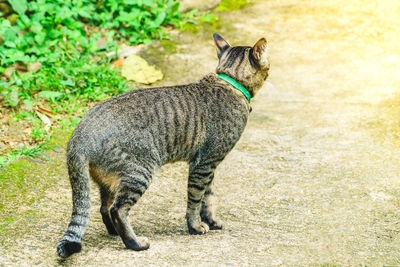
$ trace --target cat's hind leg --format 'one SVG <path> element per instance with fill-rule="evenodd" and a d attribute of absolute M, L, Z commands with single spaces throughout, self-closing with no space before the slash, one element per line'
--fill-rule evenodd
<path fill-rule="evenodd" d="M 103 223 L 105 224 L 107 230 L 110 235 L 118 235 L 112 222 L 110 216 L 109 209 L 113 201 L 115 189 L 119 182 L 119 177 L 116 175 L 110 173 L 101 168 L 97 167 L 96 165 L 91 163 L 89 166 L 90 175 L 93 180 L 98 184 L 100 191 L 101 203 L 100 212 L 102 216 Z"/>
<path fill-rule="evenodd" d="M 109 190 L 108 189 L 104 187 L 100 187 L 101 203 L 100 212 L 102 216 L 103 223 L 105 224 L 107 230 L 110 235 L 118 235 L 117 231 L 116 231 L 111 219 L 109 211 L 114 198 L 113 193 L 109 192 Z"/>
<path fill-rule="evenodd" d="M 130 167 L 119 173 L 120 177 L 120 182 L 116 192 L 114 201 L 110 208 L 110 213 L 113 224 L 118 234 L 119 234 L 127 248 L 138 251 L 149 249 L 149 244 L 147 238 L 138 238 L 132 228 L 128 219 L 128 214 L 130 209 L 138 200 L 143 194 L 148 187 L 152 176 L 152 172 L 141 166 L 130 166 Z"/>
<path fill-rule="evenodd" d="M 211 181 L 206 185 L 205 192 L 203 197 L 201 209 L 200 214 L 201 220 L 207 224 L 209 226 L 210 230 L 219 230 L 223 228 L 222 223 L 222 222 L 215 214 L 214 199 L 213 192 L 212 187 L 213 189 L 213 180 L 214 174 L 212 174 Z"/>

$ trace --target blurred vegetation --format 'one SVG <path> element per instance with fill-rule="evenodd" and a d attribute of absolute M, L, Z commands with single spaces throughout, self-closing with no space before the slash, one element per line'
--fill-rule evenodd
<path fill-rule="evenodd" d="M 248 5 L 251 5 L 252 3 L 246 0 L 223 0 L 219 6 L 214 10 L 219 11 L 229 11 L 238 10 L 243 8 Z"/>
<path fill-rule="evenodd" d="M 172 27 L 183 30 L 199 28 L 198 23 L 215 23 L 217 17 L 212 14 L 199 14 L 196 10 L 183 14 L 179 10 L 179 2 L 175 0 L 107 0 L 103 1 L 85 0 L 68 0 L 64 1 L 46 0 L 9 0 L 11 13 L 0 15 L 0 123 L 0 166 L 21 155 L 39 156 L 42 149 L 46 147 L 45 142 L 49 140 L 55 127 L 65 127 L 70 128 L 76 125 L 80 118 L 91 103 L 133 89 L 117 71 L 111 69 L 109 63 L 118 57 L 118 51 L 121 44 L 132 45 L 145 44 L 157 39 L 167 39 L 166 27 Z M 24 132 L 24 138 L 17 139 L 9 136 L 8 131 L 12 125 L 18 125 Z"/>
<path fill-rule="evenodd" d="M 27 2 L 26 0 L 12 0 L 10 2 L 18 17 L 15 24 L 4 18 L 0 18 L 0 34 L 2 38 L 2 44 L 0 48 L 1 62 L 3 68 L 17 62 L 28 64 L 34 62 L 40 62 L 53 63 L 72 56 L 71 52 L 78 51 L 82 53 L 92 53 L 101 50 L 115 49 L 117 40 L 124 41 L 130 44 L 148 43 L 153 39 L 159 39 L 166 36 L 161 26 L 166 25 L 179 25 L 184 16 L 179 12 L 179 2 L 172 0 L 108 0 L 104 1 L 82 0 L 67 1 L 41 0 Z M 99 39 L 104 38 L 103 44 L 99 45 Z"/>

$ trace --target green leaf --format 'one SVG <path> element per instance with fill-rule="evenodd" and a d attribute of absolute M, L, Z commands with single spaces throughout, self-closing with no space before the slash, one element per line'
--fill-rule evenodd
<path fill-rule="evenodd" d="M 2 39 L 7 42 L 7 41 L 14 42 L 17 37 L 17 35 L 16 31 L 12 28 L 5 30 L 4 35 L 3 33 Z"/>
<path fill-rule="evenodd" d="M 6 164 L 8 160 L 5 156 L 1 156 L 0 159 L 0 166 L 5 165 Z"/>
<path fill-rule="evenodd" d="M 166 12 L 164 11 L 160 12 L 157 16 L 157 17 L 154 22 L 153 27 L 158 27 L 163 23 L 166 16 Z"/>
<path fill-rule="evenodd" d="M 43 27 L 38 21 L 34 21 L 32 24 L 31 29 L 34 33 L 38 34 L 42 33 L 43 29 Z"/>
<path fill-rule="evenodd" d="M 21 13 L 20 18 L 25 25 L 25 26 L 29 26 L 31 22 L 31 21 L 26 15 L 22 14 Z"/>
<path fill-rule="evenodd" d="M 9 20 L 5 19 L 1 21 L 1 26 L 5 28 L 11 27 L 11 24 Z"/>
<path fill-rule="evenodd" d="M 75 86 L 75 82 L 71 80 L 63 80 L 59 82 L 63 85 L 71 86 Z"/>
<path fill-rule="evenodd" d="M 30 100 L 30 99 L 26 99 L 22 102 L 30 109 L 28 110 L 32 110 L 33 108 L 33 101 Z"/>
<path fill-rule="evenodd" d="M 63 96 L 64 94 L 60 92 L 50 91 L 42 91 L 39 93 L 39 97 L 40 97 L 53 100 L 57 98 L 59 98 Z"/>
<path fill-rule="evenodd" d="M 13 88 L 9 94 L 8 98 L 8 102 L 10 106 L 17 106 L 19 102 L 18 90 L 17 92 L 16 88 Z"/>
<path fill-rule="evenodd" d="M 151 7 L 154 5 L 154 0 L 143 0 L 142 2 L 143 4 L 148 6 Z"/>
<path fill-rule="evenodd" d="M 79 15 L 84 18 L 90 18 L 91 16 L 90 12 L 84 9 L 79 9 L 78 12 Z"/>
<path fill-rule="evenodd" d="M 208 23 L 211 24 L 215 22 L 216 20 L 216 16 L 213 14 L 205 14 L 201 16 L 199 20 L 202 22 Z"/>
<path fill-rule="evenodd" d="M 37 34 L 34 38 L 37 43 L 38 44 L 40 45 L 44 43 L 45 38 L 45 34 L 44 34 L 40 33 L 42 34 Z"/>
<path fill-rule="evenodd" d="M 6 46 L 12 48 L 16 48 L 16 46 L 14 42 L 7 41 L 3 44 Z"/>
<path fill-rule="evenodd" d="M 1 79 L 0 80 L 0 87 L 5 88 L 7 88 L 9 85 L 9 83 Z M 1 68 L 0 71 L 1 73 Z"/>
<path fill-rule="evenodd" d="M 133 5 L 138 3 L 138 1 L 136 0 L 124 0 L 123 3 L 124 4 L 129 5 Z"/>
<path fill-rule="evenodd" d="M 8 2 L 10 3 L 14 11 L 16 11 L 19 15 L 23 15 L 27 9 L 27 1 L 25 0 L 9 0 Z"/>

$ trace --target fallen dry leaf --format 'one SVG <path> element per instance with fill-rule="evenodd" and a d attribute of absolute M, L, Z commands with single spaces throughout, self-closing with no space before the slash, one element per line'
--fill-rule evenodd
<path fill-rule="evenodd" d="M 105 37 L 103 37 L 97 40 L 97 47 L 99 48 L 103 48 L 107 40 Z"/>
<path fill-rule="evenodd" d="M 14 143 L 18 141 L 17 139 L 7 136 L 3 136 L 2 138 L 2 142 L 7 143 L 5 144 L 9 144 Z"/>
<path fill-rule="evenodd" d="M 38 62 L 32 62 L 34 63 L 29 63 L 28 67 L 28 71 L 37 71 L 42 65 L 42 63 Z"/>
<path fill-rule="evenodd" d="M 120 58 L 116 60 L 113 64 L 111 68 L 112 69 L 116 69 L 114 68 L 121 67 L 123 64 L 123 60 L 124 62 L 123 58 Z"/>
<path fill-rule="evenodd" d="M 46 113 L 48 115 L 52 117 L 54 116 L 52 112 L 48 109 L 45 107 L 41 105 L 40 105 L 34 109 L 42 113 Z"/>
<path fill-rule="evenodd" d="M 9 79 L 11 78 L 13 72 L 16 70 L 15 67 L 11 67 L 9 68 L 4 72 L 4 76 Z"/>
<path fill-rule="evenodd" d="M 44 114 L 41 113 L 37 111 L 34 112 L 37 114 L 37 115 L 42 121 L 45 125 L 44 129 L 47 131 L 51 128 L 50 127 L 52 124 L 51 120 Z"/>
<path fill-rule="evenodd" d="M 24 133 L 30 135 L 32 133 L 32 129 L 30 128 L 25 128 L 23 131 Z"/>
<path fill-rule="evenodd" d="M 149 65 L 147 61 L 140 57 L 136 55 L 131 55 L 125 59 L 123 63 L 121 72 L 123 76 L 129 80 L 145 84 L 150 84 L 162 79 L 163 75 L 161 71 L 156 69 L 152 66 Z"/>
<path fill-rule="evenodd" d="M 39 62 L 32 62 L 34 63 L 30 63 L 28 66 L 28 71 L 36 71 L 43 65 Z"/>

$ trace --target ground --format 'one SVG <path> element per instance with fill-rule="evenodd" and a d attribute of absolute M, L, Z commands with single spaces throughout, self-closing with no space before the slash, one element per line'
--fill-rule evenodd
<path fill-rule="evenodd" d="M 13 164 L 3 175 L 14 183 L 8 185 L 7 190 L 15 190 L 20 195 L 0 194 L 6 225 L 1 229 L 0 265 L 81 266 L 199 266 L 261 266 L 272 265 L 321 266 L 350 265 L 393 266 L 400 265 L 400 192 L 399 108 L 400 60 L 398 44 L 400 7 L 398 1 L 332 1 L 269 0 L 257 1 L 241 10 L 220 14 L 224 21 L 218 32 L 233 45 L 253 45 L 260 37 L 266 37 L 270 46 L 271 70 L 269 80 L 252 102 L 253 110 L 246 129 L 240 141 L 217 170 L 215 182 L 219 213 L 225 224 L 223 231 L 214 231 L 202 236 L 189 236 L 185 222 L 187 164 L 181 163 L 165 166 L 156 176 L 150 188 L 130 213 L 131 222 L 138 235 L 148 237 L 151 243 L 149 251 L 136 252 L 125 249 L 120 238 L 108 236 L 99 213 L 99 194 L 93 184 L 91 221 L 83 242 L 83 251 L 63 261 L 56 256 L 55 245 L 63 234 L 70 219 L 71 197 L 64 156 L 68 134 L 62 132 L 52 142 L 59 147 L 48 153 L 50 161 L 23 160 Z M 217 60 L 210 30 L 194 33 L 172 33 L 172 41 L 153 44 L 141 54 L 164 71 L 165 79 L 156 85 L 180 84 L 194 81 L 215 69 Z"/>

